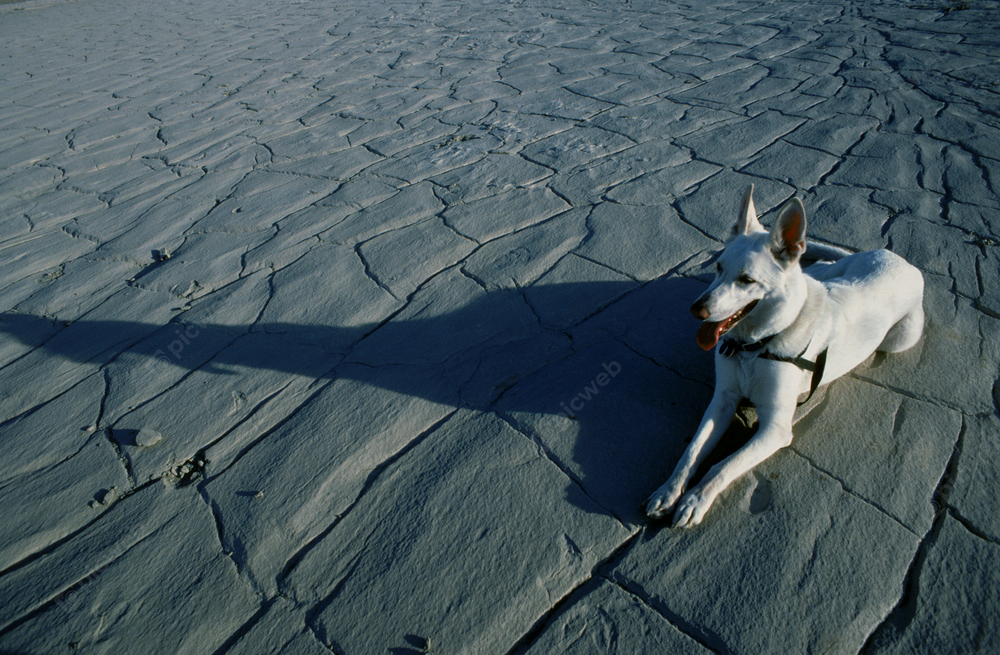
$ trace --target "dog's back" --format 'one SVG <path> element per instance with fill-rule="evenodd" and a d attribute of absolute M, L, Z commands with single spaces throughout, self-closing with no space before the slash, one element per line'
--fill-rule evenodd
<path fill-rule="evenodd" d="M 924 316 L 922 304 L 924 283 L 920 271 L 899 256 L 887 250 L 876 250 L 850 255 L 832 263 L 818 263 L 803 270 L 807 275 L 822 282 L 834 307 L 834 324 L 831 331 L 830 351 L 837 354 L 824 380 L 829 381 L 854 368 L 874 352 L 900 352 L 916 344 L 923 332 Z"/>
<path fill-rule="evenodd" d="M 800 261 L 803 268 L 818 262 L 836 262 L 846 257 L 852 256 L 853 252 L 842 248 L 809 240 Z"/>

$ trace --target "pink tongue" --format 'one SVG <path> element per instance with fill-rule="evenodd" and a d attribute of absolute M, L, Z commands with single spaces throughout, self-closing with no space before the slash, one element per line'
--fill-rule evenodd
<path fill-rule="evenodd" d="M 720 336 L 720 332 L 723 322 L 714 322 L 704 321 L 698 331 L 696 338 L 698 345 L 707 351 L 713 348 L 717 343 Z"/>

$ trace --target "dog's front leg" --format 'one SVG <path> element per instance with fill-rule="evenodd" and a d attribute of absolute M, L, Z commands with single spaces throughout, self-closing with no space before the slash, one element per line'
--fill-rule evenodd
<path fill-rule="evenodd" d="M 692 489 L 681 499 L 674 516 L 673 526 L 678 527 L 690 527 L 700 523 L 717 496 L 736 479 L 770 456 L 779 449 L 789 445 L 792 440 L 791 423 L 794 412 L 794 404 L 789 408 L 757 408 L 760 425 L 758 432 L 743 448 L 710 469 L 701 482 Z"/>
<path fill-rule="evenodd" d="M 671 510 L 683 494 L 690 479 L 700 464 L 717 443 L 731 422 L 740 397 L 736 392 L 728 389 L 721 389 L 717 387 L 712 399 L 692 440 L 667 482 L 651 495 L 647 503 L 646 514 L 652 518 L 661 518 Z"/>

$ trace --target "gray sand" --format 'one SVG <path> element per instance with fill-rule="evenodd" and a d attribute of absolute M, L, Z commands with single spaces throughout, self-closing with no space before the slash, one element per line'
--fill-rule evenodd
<path fill-rule="evenodd" d="M 384 2 L 34 0 L 0 7 L 0 445 L 0 651 L 7 653 L 706 653 L 1000 653 L 1000 520 L 995 510 L 1000 471 L 1000 250 L 999 4 L 994 1 L 667 1 Z M 719 247 L 749 181 L 764 223 L 793 194 L 804 198 L 811 238 L 855 250 L 889 247 L 921 269 L 927 282 L 925 339 L 908 353 L 873 358 L 817 394 L 800 413 L 795 441 L 722 493 L 700 526 L 684 532 L 644 519 L 642 502 L 671 472 L 711 395 L 712 357 L 698 348 L 688 306 L 710 279 L 705 265 Z"/>

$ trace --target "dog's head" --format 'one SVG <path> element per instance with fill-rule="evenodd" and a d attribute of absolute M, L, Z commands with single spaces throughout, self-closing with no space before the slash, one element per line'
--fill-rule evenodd
<path fill-rule="evenodd" d="M 725 243 L 725 247 L 716 260 L 716 276 L 709 288 L 691 307 L 692 314 L 703 322 L 697 337 L 698 344 L 707 351 L 716 345 L 719 338 L 752 312 L 759 302 L 775 292 L 783 290 L 790 270 L 799 266 L 799 260 L 806 247 L 805 236 L 806 223 L 804 206 L 798 198 L 792 198 L 781 208 L 772 229 L 768 232 L 758 221 L 752 198 L 753 184 L 743 194 L 736 223 Z"/>

